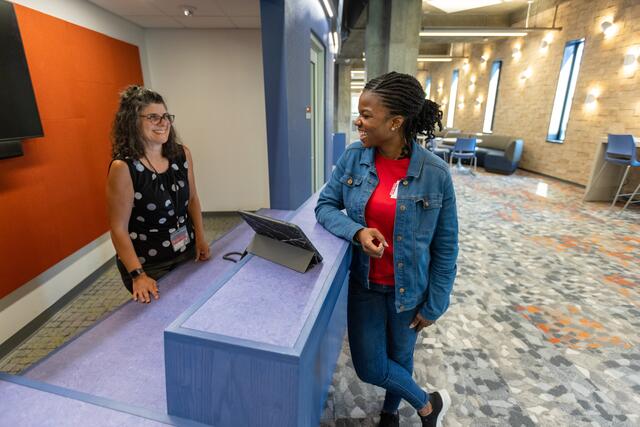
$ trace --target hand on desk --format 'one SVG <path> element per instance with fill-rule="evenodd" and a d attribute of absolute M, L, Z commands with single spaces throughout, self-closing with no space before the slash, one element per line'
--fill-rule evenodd
<path fill-rule="evenodd" d="M 132 291 L 133 300 L 142 303 L 151 303 L 151 295 L 155 300 L 159 299 L 159 292 L 156 281 L 144 273 L 137 277 L 133 281 L 133 293 Z"/>
<path fill-rule="evenodd" d="M 195 260 L 196 262 L 201 261 L 205 261 L 210 259 L 211 255 L 209 246 L 203 238 L 196 238 L 196 255 Z"/>

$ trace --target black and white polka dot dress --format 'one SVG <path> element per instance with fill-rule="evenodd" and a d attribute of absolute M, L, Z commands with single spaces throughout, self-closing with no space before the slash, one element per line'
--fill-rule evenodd
<path fill-rule="evenodd" d="M 169 168 L 161 174 L 149 169 L 139 160 L 129 158 L 124 160 L 128 165 L 134 188 L 134 203 L 128 227 L 130 237 L 137 255 L 144 268 L 159 263 L 170 261 L 180 254 L 191 248 L 195 243 L 193 225 L 187 211 L 190 191 L 188 181 L 188 164 L 184 150 L 180 148 L 181 154 L 175 159 L 169 162 Z M 171 244 L 170 235 L 180 227 L 186 226 L 190 242 L 176 253 Z"/>

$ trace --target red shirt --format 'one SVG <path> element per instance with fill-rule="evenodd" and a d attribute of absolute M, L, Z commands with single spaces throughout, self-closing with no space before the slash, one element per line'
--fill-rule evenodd
<path fill-rule="evenodd" d="M 385 238 L 389 247 L 385 248 L 381 259 L 370 258 L 369 280 L 374 283 L 392 286 L 395 285 L 394 275 L 393 244 L 397 194 L 397 190 L 401 180 L 405 177 L 409 167 L 410 159 L 390 160 L 376 153 L 375 164 L 377 171 L 379 183 L 369 200 L 365 210 L 365 218 L 368 227 L 378 229 Z"/>

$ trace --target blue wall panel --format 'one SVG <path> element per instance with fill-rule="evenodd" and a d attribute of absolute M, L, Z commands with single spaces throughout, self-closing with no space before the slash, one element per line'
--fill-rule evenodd
<path fill-rule="evenodd" d="M 312 32 L 325 47 L 325 112 L 325 176 L 330 171 L 331 149 L 331 135 L 333 119 L 333 57 L 329 49 L 330 26 L 320 0 L 260 0 L 261 12 L 268 153 L 269 159 L 270 201 L 272 209 L 297 209 L 311 194 L 311 138 L 310 121 L 305 118 L 305 109 L 310 103 L 310 83 L 309 68 Z"/>

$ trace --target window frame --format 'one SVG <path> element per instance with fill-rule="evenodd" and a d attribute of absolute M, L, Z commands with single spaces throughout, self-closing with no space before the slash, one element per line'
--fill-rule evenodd
<path fill-rule="evenodd" d="M 492 62 L 491 72 L 489 78 L 489 85 L 487 93 L 487 99 L 485 105 L 485 112 L 483 122 L 483 128 L 482 132 L 488 134 L 493 133 L 493 129 L 495 121 L 495 117 L 496 107 L 498 97 L 499 89 L 500 78 L 502 74 L 501 70 L 503 62 L 502 60 L 496 60 Z M 495 91 L 492 102 L 492 109 L 490 122 L 487 128 L 487 114 L 489 106 L 489 101 L 491 93 L 492 82 L 494 74 L 497 70 L 497 78 L 495 86 Z"/>
<path fill-rule="evenodd" d="M 455 68 L 452 73 L 452 79 L 450 89 L 450 93 L 448 105 L 446 125 L 447 128 L 453 128 L 454 126 L 455 109 L 457 104 L 457 95 L 459 80 L 459 69 Z"/>
<path fill-rule="evenodd" d="M 584 52 L 585 38 L 571 40 L 566 42 L 563 51 L 563 55 L 558 76 L 558 81 L 554 97 L 546 140 L 551 143 L 562 144 L 566 138 L 566 132 L 578 78 L 581 62 Z M 561 82 L 563 67 L 566 63 L 565 59 L 567 56 L 568 49 L 572 49 L 570 56 L 571 63 L 566 82 Z M 559 104 L 558 95 L 562 96 L 562 102 L 557 121 L 557 128 L 552 129 Z M 562 83 L 566 85 L 562 91 L 560 85 Z"/>

